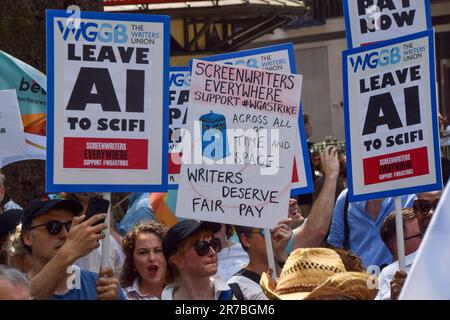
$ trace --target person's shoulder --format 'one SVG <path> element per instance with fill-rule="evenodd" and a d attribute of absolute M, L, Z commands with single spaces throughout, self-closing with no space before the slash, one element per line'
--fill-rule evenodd
<path fill-rule="evenodd" d="M 343 204 L 345 201 L 346 196 L 347 198 L 348 189 L 344 189 L 339 195 L 336 200 L 336 205 L 341 204 Z"/>
<path fill-rule="evenodd" d="M 171 284 L 167 284 L 164 288 L 161 295 L 161 300 L 173 300 L 173 293 L 174 289 L 179 285 L 176 283 L 169 283 Z"/>
<path fill-rule="evenodd" d="M 398 261 L 396 261 L 389 264 L 381 270 L 379 277 L 380 279 L 387 278 L 387 279 L 392 278 L 394 274 L 398 268 Z"/>

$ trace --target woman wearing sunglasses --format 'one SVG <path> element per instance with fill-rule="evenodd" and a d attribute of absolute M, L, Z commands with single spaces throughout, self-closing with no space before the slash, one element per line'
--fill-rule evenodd
<path fill-rule="evenodd" d="M 121 285 L 127 293 L 128 300 L 159 300 L 165 285 L 166 262 L 162 252 L 162 241 L 168 230 L 166 226 L 158 222 L 146 221 L 138 224 L 130 230 L 123 240 L 123 249 L 126 257 L 121 277 Z"/>
<path fill-rule="evenodd" d="M 183 220 L 172 227 L 168 232 L 163 241 L 163 252 L 167 262 L 167 277 L 170 284 L 165 287 L 161 297 L 162 300 L 230 300 L 234 298 L 231 290 L 221 278 L 216 275 L 218 266 L 218 261 L 217 254 L 221 249 L 221 241 L 213 236 L 216 232 L 220 230 L 220 224 L 205 222 L 200 222 L 193 220 Z"/>

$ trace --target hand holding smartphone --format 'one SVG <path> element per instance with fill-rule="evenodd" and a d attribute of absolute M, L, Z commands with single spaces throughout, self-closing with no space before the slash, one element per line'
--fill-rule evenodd
<path fill-rule="evenodd" d="M 110 203 L 110 201 L 108 200 L 96 197 L 93 197 L 89 199 L 89 201 L 88 206 L 85 215 L 85 220 L 87 220 L 93 216 L 97 214 L 107 213 Z M 105 218 L 102 220 L 98 221 L 93 225 L 97 225 L 105 222 Z"/>

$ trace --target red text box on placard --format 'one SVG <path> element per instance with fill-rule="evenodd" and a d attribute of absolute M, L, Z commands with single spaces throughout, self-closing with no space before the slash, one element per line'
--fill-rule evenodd
<path fill-rule="evenodd" d="M 365 186 L 367 185 L 408 178 L 428 174 L 429 172 L 427 147 L 418 148 L 379 156 L 363 159 L 364 177 Z"/>
<path fill-rule="evenodd" d="M 118 139 L 96 138 L 81 138 L 65 137 L 64 143 L 63 168 L 77 168 L 100 169 L 148 169 L 148 140 L 142 139 Z"/>

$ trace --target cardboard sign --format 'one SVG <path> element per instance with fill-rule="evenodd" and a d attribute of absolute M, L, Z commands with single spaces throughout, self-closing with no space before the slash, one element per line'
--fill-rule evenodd
<path fill-rule="evenodd" d="M 292 141 L 299 135 L 295 124 L 298 118 L 302 79 L 300 75 L 277 73 L 198 60 L 194 60 L 192 66 L 188 116 L 183 141 L 183 160 L 181 168 L 176 214 L 181 217 L 232 224 L 269 228 L 274 227 L 279 220 L 287 216 L 290 185 L 293 161 Z"/>
<path fill-rule="evenodd" d="M 345 119 L 346 123 L 347 161 L 349 176 L 349 201 L 357 201 L 402 195 L 441 189 L 440 151 L 436 99 L 433 31 L 427 31 L 375 45 L 349 50 L 343 53 Z"/>
<path fill-rule="evenodd" d="M 188 67 L 170 67 L 169 82 L 170 91 L 169 92 L 169 152 L 168 183 L 169 189 L 178 189 L 179 175 L 181 166 L 182 150 L 182 138 L 181 129 L 186 123 L 187 118 L 190 80 L 190 72 Z"/>
<path fill-rule="evenodd" d="M 414 33 L 424 31 L 432 28 L 430 10 L 429 0 L 342 0 L 343 2 L 348 48 L 354 48 L 365 45 L 408 35 Z"/>
<path fill-rule="evenodd" d="M 15 90 L 23 125 L 26 144 L 26 152 L 12 156 L 5 156 L 0 159 L 0 168 L 14 162 L 33 159 L 45 160 L 46 156 L 46 78 L 44 74 L 31 66 L 0 50 L 0 90 L 13 89 Z"/>
<path fill-rule="evenodd" d="M 26 153 L 26 146 L 23 125 L 21 119 L 17 98 L 16 91 L 14 90 L 0 90 L 0 99 L 1 103 L 0 112 L 0 158 L 11 156 L 19 156 Z"/>
<path fill-rule="evenodd" d="M 168 99 L 169 18 L 164 16 L 116 14 L 82 12 L 75 28 L 73 19 L 65 12 L 49 10 L 47 14 L 48 90 L 48 134 L 47 191 L 72 191 L 76 190 L 103 191 L 167 191 L 168 145 L 167 141 Z"/>
<path fill-rule="evenodd" d="M 200 58 L 203 60 L 208 61 L 220 62 L 229 65 L 243 66 L 258 69 L 274 72 L 287 73 L 297 73 L 292 43 L 289 43 L 242 51 Z M 299 110 L 299 118 L 298 120 L 299 134 L 297 139 L 293 140 L 292 149 L 294 153 L 294 164 L 292 176 L 291 193 L 292 196 L 312 192 L 314 188 L 311 171 L 309 154 L 304 127 L 301 104 Z"/>

